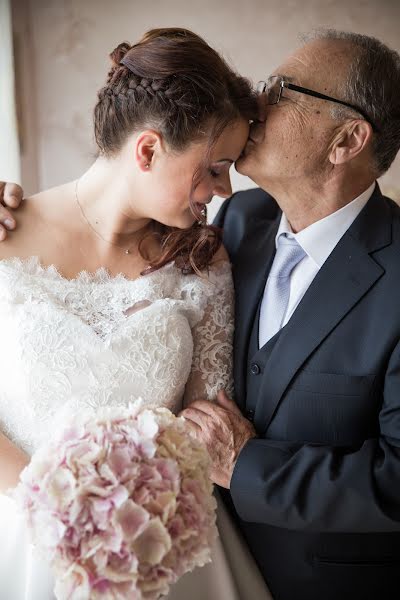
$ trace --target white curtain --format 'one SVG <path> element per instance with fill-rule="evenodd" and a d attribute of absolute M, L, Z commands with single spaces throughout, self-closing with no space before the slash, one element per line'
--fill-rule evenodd
<path fill-rule="evenodd" d="M 13 51 L 12 25 L 10 0 L 0 0 L 0 180 L 11 181 L 21 184 L 21 173 L 20 156 L 15 98 L 14 62 Z"/>

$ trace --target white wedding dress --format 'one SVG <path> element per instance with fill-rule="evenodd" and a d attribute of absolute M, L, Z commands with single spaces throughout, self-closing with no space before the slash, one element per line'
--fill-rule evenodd
<path fill-rule="evenodd" d="M 141 396 L 146 402 L 165 406 L 177 413 L 186 402 L 202 397 L 213 399 L 221 386 L 232 392 L 231 359 L 233 324 L 232 312 L 233 290 L 229 264 L 223 263 L 211 269 L 208 276 L 184 275 L 172 264 L 134 281 L 121 276 L 110 277 L 104 269 L 93 275 L 83 273 L 71 281 L 62 277 L 54 267 L 43 268 L 37 258 L 27 260 L 11 259 L 0 261 L 0 429 L 18 446 L 31 455 L 49 435 L 58 413 L 69 403 L 76 410 L 88 405 L 96 407 L 128 403 Z M 246 547 L 241 541 L 220 501 L 218 521 L 221 535 L 213 549 L 213 563 L 184 576 L 170 591 L 169 600 L 261 600 L 271 598 Z M 53 582 L 47 564 L 40 559 L 31 544 L 23 521 L 11 499 L 0 495 L 0 600 L 53 600 Z"/>

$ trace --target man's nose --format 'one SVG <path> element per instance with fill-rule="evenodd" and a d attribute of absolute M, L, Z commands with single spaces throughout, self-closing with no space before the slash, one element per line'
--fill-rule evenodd
<path fill-rule="evenodd" d="M 250 127 L 249 136 L 251 139 L 255 141 L 259 136 L 260 138 L 260 132 L 264 127 L 264 125 L 265 121 L 261 122 L 262 121 L 259 121 L 252 123 Z"/>
<path fill-rule="evenodd" d="M 257 99 L 258 110 L 257 119 L 260 122 L 264 122 L 266 119 L 267 108 L 266 95 L 265 93 L 260 93 Z"/>

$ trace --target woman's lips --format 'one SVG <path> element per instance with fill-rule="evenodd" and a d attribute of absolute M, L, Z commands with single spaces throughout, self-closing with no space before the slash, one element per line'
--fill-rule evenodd
<path fill-rule="evenodd" d="M 211 198 L 205 202 L 196 202 L 195 204 L 201 208 L 203 208 L 212 201 L 212 198 Z"/>
<path fill-rule="evenodd" d="M 205 210 L 206 206 L 209 202 L 209 201 L 205 203 L 195 203 L 196 208 L 201 212 L 204 210 Z"/>

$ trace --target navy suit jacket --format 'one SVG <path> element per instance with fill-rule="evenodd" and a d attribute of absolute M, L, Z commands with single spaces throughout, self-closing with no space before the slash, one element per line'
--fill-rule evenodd
<path fill-rule="evenodd" d="M 247 443 L 240 454 L 232 476 L 230 494 L 224 495 L 276 600 L 361 600 L 390 598 L 393 586 L 400 594 L 400 207 L 382 195 L 377 184 L 371 199 L 339 242 L 314 279 L 287 325 L 282 329 L 264 368 L 252 374 L 248 367 L 249 339 L 275 250 L 275 238 L 281 213 L 273 198 L 260 189 L 236 193 L 222 205 L 214 223 L 224 228 L 223 240 L 232 261 L 236 298 L 236 314 L 234 352 L 234 372 L 236 399 L 244 414 L 249 401 L 255 406 L 254 423 L 258 436 Z M 256 399 L 246 397 L 247 377 L 260 377 Z"/>

